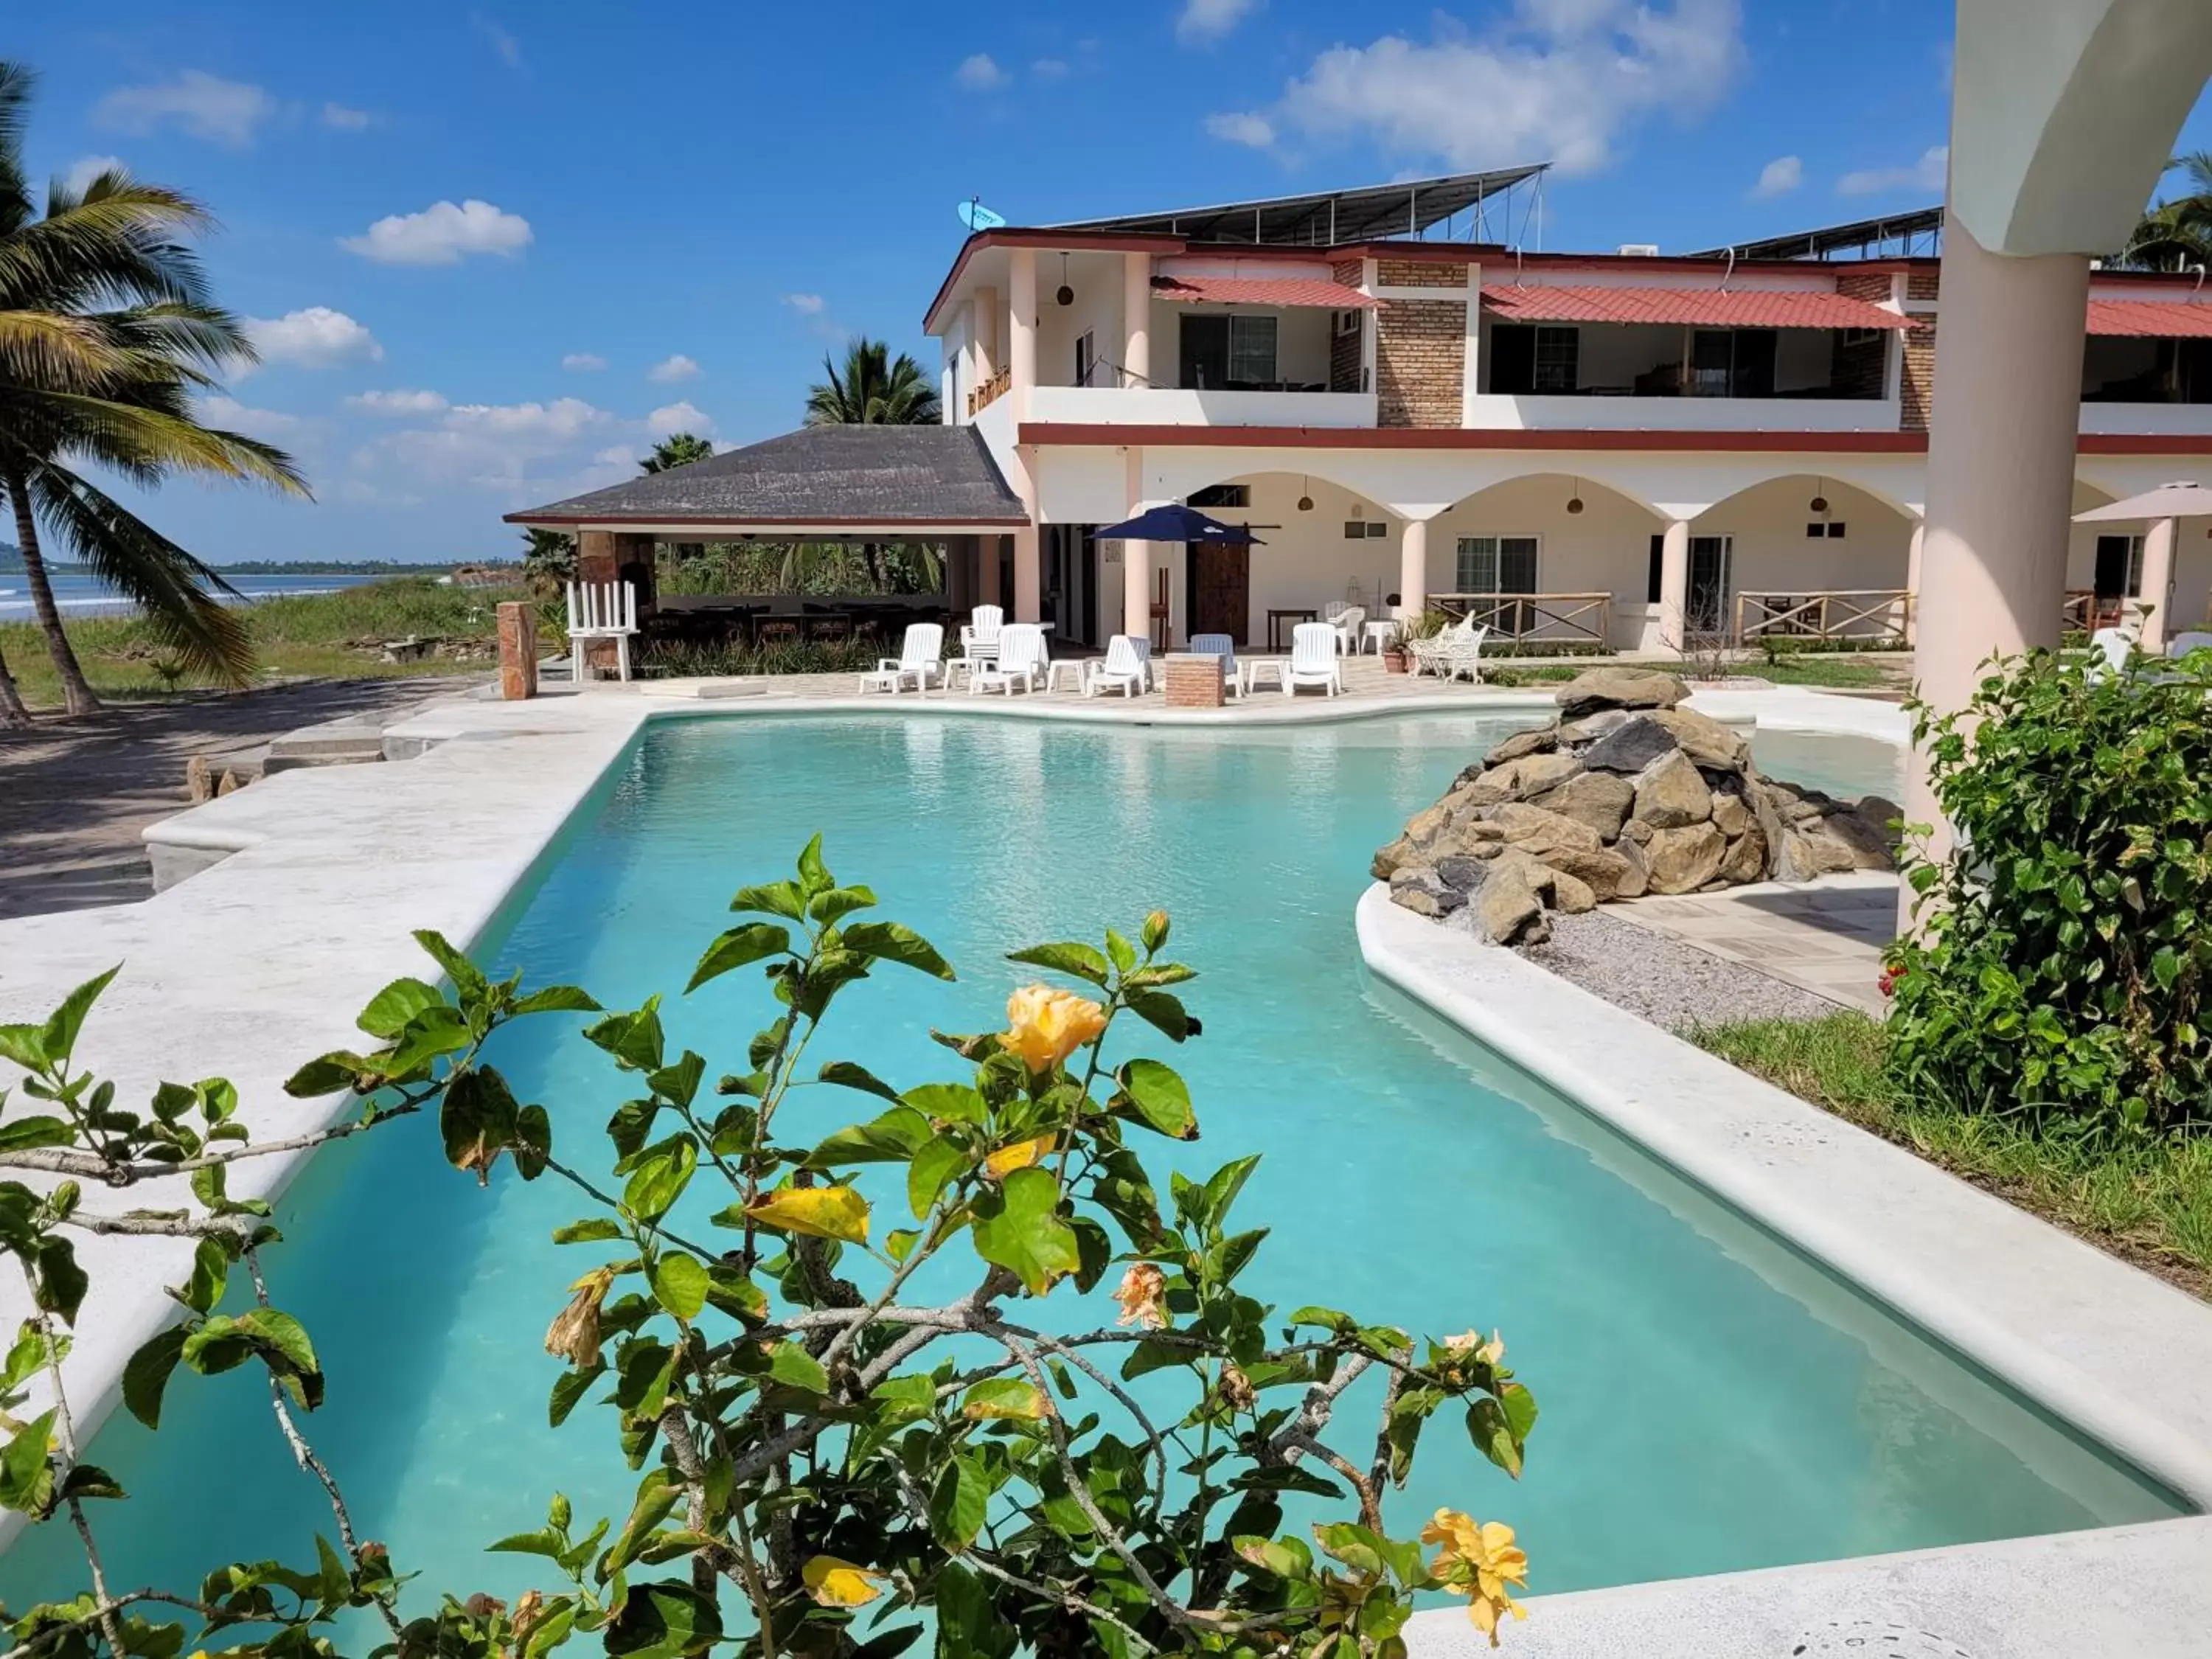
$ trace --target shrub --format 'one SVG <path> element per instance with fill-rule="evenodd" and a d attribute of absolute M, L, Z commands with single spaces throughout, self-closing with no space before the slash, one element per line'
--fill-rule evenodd
<path fill-rule="evenodd" d="M 2122 674 L 2039 651 L 1993 663 L 1964 711 L 1940 715 L 1923 702 L 1909 704 L 1941 807 L 1957 834 L 1957 850 L 1938 862 L 1920 848 L 1906 863 L 1922 936 L 1896 947 L 1893 1052 L 1901 1076 L 1917 1093 L 1968 1110 L 2024 1114 L 2039 1124 L 2094 1130 L 2202 1122 L 2212 1115 L 2212 1049 L 2198 1021 L 2212 941 L 2204 909 L 2212 883 L 2212 653 L 2180 664 L 2137 661 Z"/>
<path fill-rule="evenodd" d="M 1032 946 L 1012 959 L 1077 986 L 1016 990 L 1003 1031 L 934 1036 L 957 1061 L 951 1077 L 901 1089 L 815 1047 L 832 1005 L 878 970 L 953 976 L 929 943 L 824 868 L 817 838 L 788 879 L 742 888 L 685 993 L 743 969 L 759 975 L 774 1014 L 720 1078 L 702 1054 L 668 1052 L 656 999 L 609 1014 L 580 989 L 493 981 L 435 934 L 417 934 L 452 988 L 402 978 L 363 1010 L 364 1046 L 312 1060 L 286 1085 L 302 1098 L 349 1091 L 361 1103 L 312 1143 L 434 1112 L 446 1161 L 483 1187 L 507 1160 L 515 1178 L 566 1182 L 587 1212 L 554 1234 L 587 1259 L 547 1330 L 556 1426 L 582 1407 L 641 1479 L 628 1516 L 590 1520 L 553 1493 L 542 1525 L 489 1546 L 543 1561 L 543 1583 L 508 1607 L 480 1594 L 400 1607 L 404 1567 L 356 1532 L 337 1480 L 305 1437 L 325 1383 L 311 1334 L 270 1297 L 269 1206 L 228 1196 L 225 1170 L 269 1149 L 250 1143 L 228 1084 L 161 1085 L 146 1115 L 125 1111 L 75 1057 L 81 1029 L 112 974 L 82 987 L 44 1024 L 0 1027 L 32 1108 L 0 1123 L 0 1165 L 66 1177 L 51 1194 L 0 1182 L 0 1254 L 16 1258 L 38 1310 L 0 1367 L 0 1409 L 19 1413 L 0 1460 L 0 1503 L 81 1535 L 88 1588 L 6 1618 L 20 1659 L 169 1659 L 186 1638 L 179 1607 L 237 1655 L 328 1659 L 330 1623 L 349 1607 L 382 1620 L 389 1659 L 536 1659 L 581 1638 L 626 1659 L 685 1659 L 716 1650 L 821 1659 L 899 1654 L 935 1621 L 939 1653 L 1399 1659 L 1415 1592 L 1456 1594 L 1492 1640 L 1528 1570 L 1510 1528 L 1439 1510 L 1416 1542 L 1386 1534 L 1382 1491 L 1408 1476 L 1425 1425 L 1449 1408 L 1491 1462 L 1517 1476 L 1536 1407 L 1492 1334 L 1432 1340 L 1322 1305 L 1280 1315 L 1238 1288 L 1268 1234 L 1236 1212 L 1254 1157 L 1158 1188 L 1140 1148 L 1198 1138 L 1198 1115 L 1182 1077 L 1121 1040 L 1134 1028 L 1178 1043 L 1200 1036 L 1157 911 L 1128 938 Z M 103 1578 L 92 1515 L 124 1494 L 76 1443 L 58 1363 L 89 1289 L 71 1240 L 86 1231 L 193 1240 L 181 1322 L 142 1347 L 125 1371 L 125 1404 L 151 1427 L 183 1376 L 241 1372 L 267 1390 L 282 1434 L 328 1494 L 337 1535 L 301 1568 L 274 1560 L 216 1567 L 198 1588 L 123 1589 Z M 582 1014 L 616 1085 L 599 1177 L 483 1056 L 485 1041 L 517 1018 Z M 1364 1445 L 1340 1433 L 1363 1375 L 1376 1413 Z M 1290 1503 L 1349 1510 L 1301 1536 L 1284 1525 Z M 1109 1285 L 1120 1316 L 1044 1312 Z M 175 1206 L 126 1210 L 123 1191 L 167 1182 Z M 921 1270 L 950 1299 L 904 1297 Z"/>

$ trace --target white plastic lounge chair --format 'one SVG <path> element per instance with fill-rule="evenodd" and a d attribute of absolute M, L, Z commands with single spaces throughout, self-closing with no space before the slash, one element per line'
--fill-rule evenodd
<path fill-rule="evenodd" d="M 939 623 L 910 623 L 904 631 L 900 657 L 879 659 L 876 669 L 861 673 L 859 690 L 864 694 L 872 690 L 882 690 L 895 695 L 910 680 L 918 693 L 925 693 L 932 681 L 943 679 L 946 669 L 942 659 L 943 629 Z"/>
<path fill-rule="evenodd" d="M 1322 687 L 1331 697 L 1342 691 L 1341 676 L 1338 659 L 1339 634 L 1334 626 L 1326 623 L 1299 623 L 1293 630 L 1291 656 L 1283 675 L 1285 696 L 1294 696 L 1300 684 Z"/>
<path fill-rule="evenodd" d="M 1044 678 L 1048 658 L 1042 629 L 1035 623 L 1006 624 L 998 636 L 998 653 L 995 663 L 988 667 L 977 666 L 969 672 L 970 693 L 995 690 L 1010 695 L 1017 686 L 1026 692 L 1036 690 Z"/>
<path fill-rule="evenodd" d="M 2178 659 L 2187 655 L 2193 650 L 2212 648 L 2212 631 L 2197 630 L 2185 630 L 2173 635 L 2167 644 L 2166 653 L 2169 659 Z"/>
<path fill-rule="evenodd" d="M 2089 668 L 2090 678 L 2097 679 L 2124 672 L 2130 654 L 2136 649 L 2136 640 L 2125 630 L 2118 627 L 2097 629 L 2091 636 L 2090 647 L 2094 655 Z"/>
<path fill-rule="evenodd" d="M 1348 605 L 1328 620 L 1328 624 L 1336 631 L 1340 654 L 1349 655 L 1357 653 L 1360 648 L 1366 616 L 1364 606 Z"/>
<path fill-rule="evenodd" d="M 1191 653 L 1218 656 L 1221 660 L 1224 696 L 1241 696 L 1243 690 L 1231 636 L 1221 632 L 1193 635 L 1188 643 Z"/>
<path fill-rule="evenodd" d="M 1092 669 L 1083 685 L 1085 696 L 1095 696 L 1109 689 L 1119 688 L 1126 696 L 1133 696 L 1147 689 L 1147 656 L 1137 637 L 1117 634 L 1111 638 L 1104 660 Z"/>
<path fill-rule="evenodd" d="M 631 678 L 629 641 L 637 631 L 635 587 L 628 581 L 598 583 L 571 581 L 567 587 L 567 632 L 573 678 L 580 684 L 585 677 L 587 641 L 611 639 L 616 643 L 619 679 L 627 682 Z"/>

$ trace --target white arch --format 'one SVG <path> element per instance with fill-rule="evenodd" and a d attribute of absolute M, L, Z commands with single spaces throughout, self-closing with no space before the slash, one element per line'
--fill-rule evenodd
<path fill-rule="evenodd" d="M 1838 487 L 1862 496 L 1890 511 L 1909 526 L 1918 525 L 1921 514 L 1893 495 L 1849 473 L 1807 470 L 1777 473 L 1742 486 L 1706 506 L 1698 516 L 1704 519 L 1752 494 L 1782 483 L 1798 483 L 1824 494 L 1832 493 L 1830 487 Z"/>

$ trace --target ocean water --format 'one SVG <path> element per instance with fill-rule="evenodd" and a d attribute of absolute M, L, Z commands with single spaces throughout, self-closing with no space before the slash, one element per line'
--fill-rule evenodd
<path fill-rule="evenodd" d="M 582 812 L 544 880 L 481 956 L 627 1006 L 659 990 L 672 1040 L 731 1070 L 767 1001 L 750 973 L 678 994 L 739 884 L 780 876 L 817 829 L 838 878 L 873 885 L 888 915 L 919 927 L 960 969 L 956 985 L 888 969 L 849 994 L 815 1052 L 857 1060 L 902 1087 L 954 1074 L 927 1030 L 993 1028 L 1021 970 L 1004 952 L 1169 909 L 1205 1034 L 1170 1056 L 1192 1085 L 1204 1139 L 1145 1147 L 1154 1165 L 1201 1174 L 1248 1151 L 1263 1154 L 1237 1214 L 1274 1229 L 1243 1286 L 1281 1310 L 1314 1301 L 1436 1334 L 1497 1327 L 1542 1408 L 1523 1480 L 1509 1482 L 1440 1417 L 1389 1518 L 1406 1531 L 1442 1504 L 1514 1523 L 1531 1555 L 1533 1589 L 1561 1590 L 2141 1521 L 2179 1512 L 2177 1501 L 1364 973 L 1351 927 L 1370 852 L 1510 722 L 1426 715 L 1288 731 L 1093 730 L 1006 720 L 819 718 L 657 725 Z M 582 1212 L 551 1179 L 526 1185 L 504 1169 L 486 1192 L 442 1166 L 431 1123 L 410 1121 L 325 1152 L 279 1206 L 289 1241 L 270 1261 L 275 1297 L 314 1334 L 332 1382 L 310 1432 L 349 1492 L 357 1522 L 431 1589 L 515 1594 L 534 1578 L 526 1559 L 481 1554 L 485 1540 L 537 1525 L 556 1488 L 585 1516 L 625 1510 L 633 1482 L 595 1409 L 550 1430 L 544 1398 L 559 1368 L 539 1346 L 568 1282 L 599 1255 L 550 1243 L 550 1229 Z M 91 1449 L 134 1496 L 94 1513 L 116 1579 L 193 1583 L 212 1562 L 288 1550 L 330 1522 L 319 1492 L 289 1464 L 257 1381 L 177 1377 L 158 1437 L 118 1415 Z M 602 1057 L 562 1022 L 542 1021 L 499 1056 L 524 1098 L 546 1103 L 567 1155 L 603 1170 L 605 1119 L 626 1092 Z M 11 1605 L 76 1588 L 74 1540 L 50 1525 L 0 1559 L 0 1592 Z M 1893 792 L 1893 754 L 1832 750 L 1826 787 Z M 864 1097 L 820 1090 L 801 1109 L 808 1136 L 871 1115 Z M 1105 1286 L 1044 1307 L 1070 1329 L 1111 1321 Z M 1375 1401 L 1362 1384 L 1337 1418 L 1364 1456 Z M 902 1209 L 875 1165 L 864 1186 Z"/>
<path fill-rule="evenodd" d="M 123 614 L 134 609 L 133 604 L 97 577 L 75 574 L 56 574 L 50 576 L 56 603 L 64 617 Z M 361 574 L 259 575 L 242 574 L 228 577 L 245 604 L 280 596 L 329 592 L 385 578 Z M 27 580 L 22 573 L 0 570 L 0 622 L 27 621 L 34 615 Z"/>

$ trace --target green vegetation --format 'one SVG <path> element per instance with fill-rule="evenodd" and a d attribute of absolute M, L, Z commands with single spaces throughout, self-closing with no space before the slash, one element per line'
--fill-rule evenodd
<path fill-rule="evenodd" d="M 457 672 L 457 659 L 488 665 L 496 644 L 495 606 L 500 601 L 530 597 L 524 590 L 446 586 L 424 577 L 370 583 L 325 593 L 270 599 L 240 609 L 237 615 L 264 678 L 394 678 Z M 179 687 L 225 684 L 175 661 L 159 630 L 138 617 L 74 618 L 65 624 L 75 651 L 94 689 L 105 698 L 143 699 L 166 695 L 166 662 L 176 665 Z M 30 707 L 52 708 L 62 702 L 61 687 L 48 659 L 34 649 L 40 632 L 33 623 L 0 623 L 0 653 L 22 667 L 19 684 Z M 371 644 L 412 636 L 447 641 L 447 652 L 410 662 L 386 663 Z"/>
<path fill-rule="evenodd" d="M 931 544 L 763 541 L 661 545 L 657 553 L 656 586 L 660 595 L 803 595 L 836 596 L 937 592 L 944 580 L 941 549 Z"/>
<path fill-rule="evenodd" d="M 842 368 L 825 353 L 823 380 L 809 388 L 805 416 L 806 424 L 936 424 L 940 419 L 939 397 L 934 380 L 907 353 L 890 360 L 886 343 L 856 335 L 849 341 Z"/>
<path fill-rule="evenodd" d="M 898 644 L 870 636 L 836 640 L 770 640 L 754 644 L 735 641 L 717 645 L 659 642 L 649 647 L 642 662 L 642 672 L 648 677 L 750 676 L 773 674 L 854 673 L 874 667 L 886 652 L 896 656 Z"/>
<path fill-rule="evenodd" d="M 2204 985 L 2212 959 L 2212 652 L 2177 663 L 2135 661 L 2122 673 L 2040 651 L 1991 664 L 1966 710 L 1940 716 L 1915 702 L 1915 742 L 1928 757 L 1936 796 L 1966 852 L 1907 859 L 1920 933 L 1897 946 L 1892 1061 L 1917 1095 L 2069 1135 L 2140 1133 L 2212 1123 L 2212 1036 L 2202 1026 Z"/>
<path fill-rule="evenodd" d="M 640 462 L 641 471 L 650 475 L 711 458 L 714 453 L 711 441 L 687 432 L 674 434 L 658 441 L 651 453 Z"/>
<path fill-rule="evenodd" d="M 2212 1142 L 2200 1136 L 2091 1139 L 2043 1135 L 2018 1117 L 1967 1113 L 1917 1100 L 1897 1080 L 1882 1024 L 1853 1011 L 1813 1020 L 1773 1019 L 1727 1023 L 1689 1030 L 1683 1035 L 1710 1052 L 1996 1194 L 2110 1252 L 2212 1300 Z"/>
<path fill-rule="evenodd" d="M 552 1233 L 579 1260 L 544 1283 L 551 1422 L 641 1472 L 628 1516 L 577 1516 L 565 1494 L 541 1492 L 545 1523 L 489 1545 L 535 1560 L 533 1588 L 513 1604 L 408 1584 L 414 1571 L 468 1572 L 459 1562 L 403 1563 L 356 1528 L 336 1471 L 308 1443 L 330 1382 L 313 1334 L 289 1312 L 270 1206 L 228 1194 L 228 1168 L 258 1152 L 231 1083 L 163 1084 L 134 1111 L 89 1065 L 110 969 L 40 1022 L 0 1027 L 9 1083 L 0 1170 L 41 1171 L 40 1186 L 0 1182 L 0 1248 L 27 1285 L 30 1315 L 0 1364 L 0 1504 L 78 1540 L 84 1576 L 6 1615 L 10 1651 L 33 1659 L 163 1659 L 191 1644 L 245 1659 L 329 1659 L 332 1623 L 351 1608 L 382 1623 L 384 1659 L 541 1659 L 567 1644 L 634 1659 L 701 1659 L 712 1653 L 890 1659 L 929 1634 L 939 1656 L 1215 1654 L 1224 1659 L 1402 1659 L 1416 1594 L 1456 1595 L 1492 1643 L 1530 1569 L 1510 1526 L 1439 1508 L 1415 1540 L 1384 1532 L 1383 1492 L 1408 1480 L 1422 1437 L 1462 1436 L 1504 1474 L 1520 1475 L 1538 1409 L 1493 1333 L 1426 1338 L 1325 1305 L 1326 1276 L 1281 1310 L 1247 1292 L 1269 1229 L 1235 1209 L 1259 1158 L 1237 1156 L 1200 1178 L 1153 1173 L 1157 1150 L 1197 1141 L 1200 1116 L 1183 1078 L 1143 1048 L 1200 1038 L 1162 911 L 1123 934 L 1029 946 L 1009 958 L 1074 988 L 1026 984 L 1006 1000 L 1006 1028 L 935 1036 L 943 1065 L 894 1083 L 824 1053 L 832 1008 L 878 975 L 956 975 L 923 937 L 830 874 L 817 836 L 787 878 L 742 887 L 679 994 L 710 990 L 716 1054 L 670 1051 L 659 998 L 610 1012 L 579 988 L 494 981 L 437 933 L 419 933 L 427 976 L 397 979 L 361 1011 L 355 1048 L 310 1059 L 284 1085 L 293 1097 L 346 1102 L 309 1146 L 422 1115 L 439 1130 L 414 1142 L 495 1204 L 509 1181 L 545 1182 L 582 1213 Z M 123 1370 L 124 1406 L 153 1431 L 178 1396 L 215 1387 L 251 1389 L 330 1506 L 335 1539 L 169 1586 L 106 1577 L 99 1540 L 125 1492 L 78 1443 L 62 1356 L 100 1304 L 75 1243 L 92 1234 L 192 1247 L 174 1324 L 141 1346 Z M 522 1102 L 486 1053 L 509 1023 L 582 1017 L 611 1114 Z M 517 1352 L 511 1413 L 534 1407 Z M 768 1022 L 745 1041 L 744 1001 Z"/>
<path fill-rule="evenodd" d="M 2145 213 L 2118 262 L 2133 269 L 2185 271 L 2212 263 L 2212 151 L 2201 150 L 2169 160 L 2166 172 L 2181 171 L 2185 174 L 2186 188 L 2183 194 L 2161 200 Z"/>
<path fill-rule="evenodd" d="M 220 603 L 221 576 L 100 489 L 84 469 L 92 465 L 149 488 L 181 473 L 307 493 L 289 458 L 267 444 L 201 424 L 196 400 L 256 356 L 240 319 L 217 307 L 189 240 L 213 227 L 206 210 L 182 192 L 134 180 L 118 163 L 78 187 L 58 179 L 47 188 L 41 213 L 23 159 L 32 76 L 22 65 L 0 60 L 0 480 L 45 646 L 70 714 L 94 710 L 100 702 L 77 660 L 43 568 L 46 537 L 137 604 L 163 659 L 227 684 L 245 684 L 252 663 L 249 636 L 236 611 Z M 29 714 L 3 663 L 0 665 L 0 725 L 27 725 Z"/>

